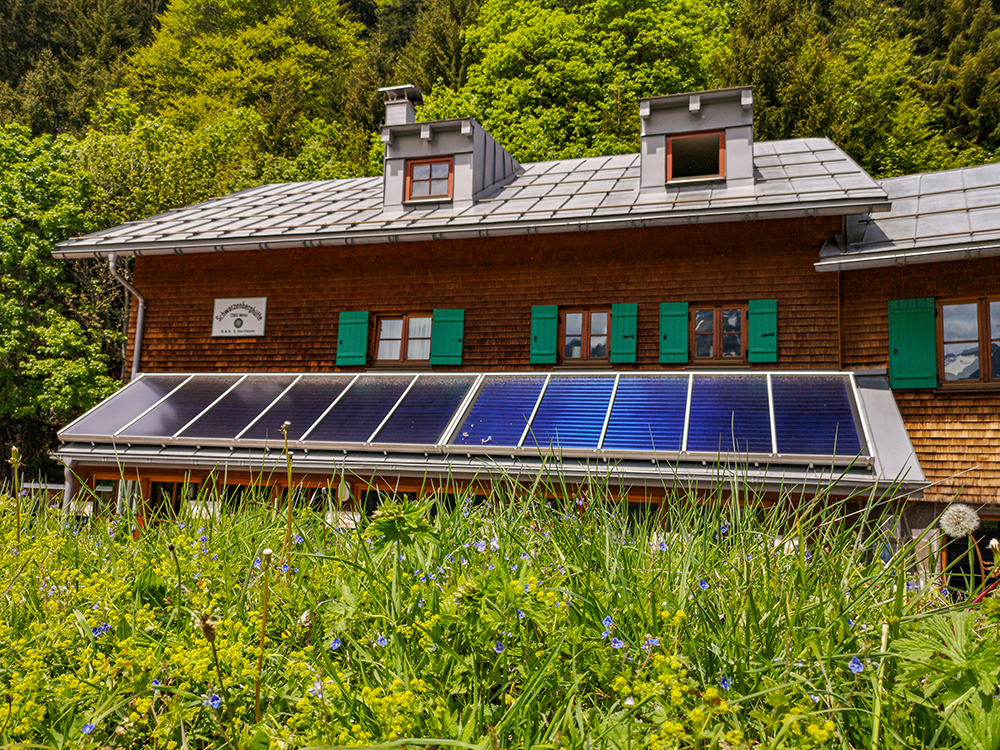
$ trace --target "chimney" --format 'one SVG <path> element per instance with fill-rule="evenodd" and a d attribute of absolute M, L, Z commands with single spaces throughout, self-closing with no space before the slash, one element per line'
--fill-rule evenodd
<path fill-rule="evenodd" d="M 415 121 L 415 106 L 422 104 L 422 96 L 418 86 L 411 84 L 379 88 L 378 91 L 386 94 L 387 98 L 385 106 L 385 126 L 413 124 Z"/>

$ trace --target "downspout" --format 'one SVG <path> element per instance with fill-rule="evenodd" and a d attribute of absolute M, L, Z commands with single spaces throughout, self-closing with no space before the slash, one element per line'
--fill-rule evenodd
<path fill-rule="evenodd" d="M 116 262 L 117 258 L 114 252 L 108 254 L 108 262 L 109 272 L 122 286 L 137 298 L 138 304 L 133 350 L 133 356 L 130 380 L 134 380 L 139 373 L 142 340 L 143 336 L 146 301 L 144 297 L 133 284 L 132 284 L 118 271 Z"/>

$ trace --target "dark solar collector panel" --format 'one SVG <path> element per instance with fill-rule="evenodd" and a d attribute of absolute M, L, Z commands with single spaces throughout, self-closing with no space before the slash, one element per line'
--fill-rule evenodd
<path fill-rule="evenodd" d="M 230 387 L 238 381 L 240 376 L 213 376 L 194 377 L 175 392 L 167 399 L 121 432 L 122 437 L 134 436 L 139 437 L 166 438 L 173 436 Z"/>
<path fill-rule="evenodd" d="M 601 447 L 605 450 L 679 451 L 682 443 L 688 387 L 688 378 L 684 376 L 668 377 L 622 377 L 619 382 L 605 438 Z"/>
<path fill-rule="evenodd" d="M 307 442 L 362 443 L 369 438 L 413 380 L 413 376 L 366 376 L 360 377 L 337 404 L 307 437 Z"/>
<path fill-rule="evenodd" d="M 421 376 L 373 441 L 377 443 L 420 444 L 436 444 L 476 378 L 472 376 L 454 376 L 432 377 Z"/>
<path fill-rule="evenodd" d="M 294 440 L 302 436 L 316 421 L 348 385 L 355 376 L 347 375 L 337 376 L 307 375 L 302 378 L 269 409 L 256 418 L 253 424 L 240 436 L 240 440 L 283 440 L 281 426 L 286 421 L 290 423 L 288 440 Z"/>
<path fill-rule="evenodd" d="M 112 435 L 156 403 L 184 381 L 187 376 L 169 376 L 158 375 L 142 377 L 109 398 L 64 431 L 65 438 L 70 439 L 75 435 L 84 436 Z"/>
<path fill-rule="evenodd" d="M 215 405 L 182 433 L 177 437 L 186 438 L 204 438 L 233 439 L 246 427 L 293 382 L 294 376 L 255 376 L 248 377 L 227 394 Z"/>

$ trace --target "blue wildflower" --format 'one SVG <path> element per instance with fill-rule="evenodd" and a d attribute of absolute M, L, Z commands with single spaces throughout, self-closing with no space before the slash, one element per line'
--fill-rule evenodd
<path fill-rule="evenodd" d="M 321 698 L 322 700 L 323 694 L 323 683 L 317 679 L 313 684 L 313 685 L 308 691 L 312 696 Z"/>
<path fill-rule="evenodd" d="M 853 674 L 857 674 L 861 673 L 864 669 L 864 665 L 857 657 L 853 657 L 848 665 Z"/>
<path fill-rule="evenodd" d="M 293 536 L 292 540 L 294 544 L 301 544 L 305 541 L 303 537 L 300 535 L 297 535 Z"/>
<path fill-rule="evenodd" d="M 708 589 L 709 588 L 709 584 L 707 580 L 705 579 L 701 579 L 698 585 L 704 591 Z"/>
<path fill-rule="evenodd" d="M 525 617 L 525 613 L 520 609 L 518 609 L 518 618 L 520 619 L 524 619 Z"/>
<path fill-rule="evenodd" d="M 620 649 L 625 646 L 624 642 L 617 638 L 613 638 L 611 646 L 615 649 Z"/>
<path fill-rule="evenodd" d="M 386 646 L 388 642 L 386 638 L 380 635 L 374 643 L 374 645 L 382 647 Z"/>
<path fill-rule="evenodd" d="M 660 644 L 660 639 L 655 637 L 647 636 L 646 640 L 643 646 L 646 650 L 650 650 L 651 648 Z"/>
<path fill-rule="evenodd" d="M 425 603 L 425 601 L 422 597 L 417 603 L 418 608 L 423 608 Z"/>
<path fill-rule="evenodd" d="M 505 645 L 500 641 L 496 641 L 494 645 L 494 651 L 498 654 L 502 653 L 505 649 Z"/>
<path fill-rule="evenodd" d="M 93 732 L 96 726 L 92 723 L 85 723 L 81 728 L 81 732 L 84 734 L 89 734 Z"/>
<path fill-rule="evenodd" d="M 728 678 L 724 676 L 720 681 L 720 687 L 724 690 L 729 690 L 731 686 L 731 682 Z"/>
<path fill-rule="evenodd" d="M 339 638 L 336 637 L 331 640 L 330 647 L 333 650 L 337 650 L 341 647 L 342 643 Z"/>
<path fill-rule="evenodd" d="M 202 695 L 203 699 L 203 705 L 211 708 L 216 710 L 220 707 L 221 703 L 221 698 L 217 695 L 212 694 L 208 695 Z"/>
<path fill-rule="evenodd" d="M 613 620 L 610 616 L 606 616 L 602 621 L 602 625 L 606 628 L 611 628 L 614 624 Z"/>

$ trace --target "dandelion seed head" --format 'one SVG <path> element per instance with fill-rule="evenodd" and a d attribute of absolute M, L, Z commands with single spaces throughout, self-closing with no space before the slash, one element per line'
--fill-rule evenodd
<path fill-rule="evenodd" d="M 980 527 L 980 520 L 976 511 L 970 506 L 960 503 L 952 503 L 944 512 L 939 521 L 940 528 L 946 535 L 952 538 L 964 537 L 975 532 Z"/>

